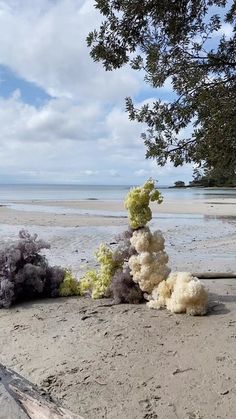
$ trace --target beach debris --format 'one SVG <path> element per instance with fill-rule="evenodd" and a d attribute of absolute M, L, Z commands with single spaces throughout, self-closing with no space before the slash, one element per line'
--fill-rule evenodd
<path fill-rule="evenodd" d="M 172 375 L 175 375 L 181 373 L 187 372 L 191 370 L 193 370 L 193 368 L 189 367 L 190 368 L 182 369 L 176 368 L 172 373 Z"/>
<path fill-rule="evenodd" d="M 228 271 L 230 272 L 203 272 L 193 273 L 191 274 L 199 279 L 214 279 L 231 278 L 236 278 L 236 272 Z"/>
<path fill-rule="evenodd" d="M 71 412 L 64 408 L 45 391 L 39 388 L 12 370 L 6 367 L 0 363 L 0 378 L 1 394 L 5 392 L 6 393 L 5 402 L 1 403 L 1 416 L 10 419 L 14 419 L 18 418 L 25 419 L 29 418 L 34 419 L 44 418 L 45 419 L 82 419 L 82 417 Z"/>
<path fill-rule="evenodd" d="M 229 390 L 225 390 L 225 391 L 220 392 L 220 395 L 225 395 L 229 394 Z"/>

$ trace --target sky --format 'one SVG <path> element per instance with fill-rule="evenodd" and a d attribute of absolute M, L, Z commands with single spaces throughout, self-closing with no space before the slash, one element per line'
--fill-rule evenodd
<path fill-rule="evenodd" d="M 101 64 L 92 62 L 86 43 L 86 37 L 89 31 L 100 25 L 101 17 L 93 6 L 93 0 L 0 0 L 0 163 L 0 183 L 61 183 L 96 184 L 138 184 L 150 177 L 158 180 L 160 185 L 169 185 L 178 180 L 190 181 L 192 177 L 192 165 L 186 165 L 176 169 L 169 163 L 164 167 L 158 167 L 155 161 L 145 159 L 145 147 L 140 137 L 141 132 L 145 131 L 145 127 L 138 123 L 129 121 L 125 108 L 124 98 L 131 95 L 137 105 L 160 96 L 166 101 L 172 96 L 171 85 L 168 83 L 158 91 L 151 90 L 143 80 L 142 74 L 127 67 L 111 72 L 105 72 Z"/>

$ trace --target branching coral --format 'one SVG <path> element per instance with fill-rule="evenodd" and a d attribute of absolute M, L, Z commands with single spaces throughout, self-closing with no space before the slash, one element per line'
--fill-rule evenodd
<path fill-rule="evenodd" d="M 47 243 L 42 240 L 38 239 L 37 235 L 31 235 L 25 230 L 19 231 L 19 240 L 0 252 L 0 307 L 9 307 L 15 302 L 23 300 L 27 300 L 38 297 L 51 297 L 58 296 L 59 285 L 63 280 L 65 271 L 62 268 L 49 266 L 47 260 L 40 252 L 42 249 L 51 247 Z"/>
<path fill-rule="evenodd" d="M 130 240 L 132 245 L 139 254 L 131 256 L 128 262 L 134 281 L 139 284 L 140 289 L 144 292 L 151 293 L 155 286 L 168 277 L 170 270 L 167 265 L 168 257 L 164 250 L 164 239 L 161 232 L 157 231 L 152 234 L 147 226 L 134 232 Z"/>
<path fill-rule="evenodd" d="M 207 303 L 208 297 L 207 292 L 202 284 L 198 279 L 187 272 L 177 272 L 170 274 L 167 280 L 160 283 L 152 292 L 152 300 L 147 303 L 148 307 L 158 309 L 166 306 L 168 310 L 174 313 L 186 313 L 190 315 L 204 315 L 207 311 Z"/>
<path fill-rule="evenodd" d="M 136 304 L 143 300 L 143 294 L 140 289 L 138 284 L 134 283 L 132 276 L 130 274 L 130 270 L 127 266 L 124 270 L 120 269 L 114 274 L 110 288 L 114 299 L 115 304 L 123 303 L 127 303 Z"/>
<path fill-rule="evenodd" d="M 161 251 L 165 250 L 164 249 L 164 238 L 161 231 L 157 230 L 152 233 L 148 227 L 147 227 L 140 229 L 133 232 L 133 234 L 130 239 L 130 242 L 133 247 L 136 251 L 138 253 L 146 252 L 153 253 Z"/>
<path fill-rule="evenodd" d="M 59 296 L 63 297 L 80 295 L 80 285 L 76 278 L 74 278 L 71 272 L 72 271 L 66 270 L 63 281 L 61 283 L 59 287 Z"/>
<path fill-rule="evenodd" d="M 118 241 L 118 246 L 114 252 L 114 256 L 113 257 L 120 260 L 121 261 L 128 261 L 128 260 L 132 255 L 137 253 L 135 249 L 131 243 L 131 240 L 134 230 L 130 228 L 129 229 L 118 235 L 114 238 Z"/>
<path fill-rule="evenodd" d="M 150 179 L 141 187 L 136 187 L 131 189 L 127 195 L 125 199 L 125 207 L 128 211 L 129 224 L 132 229 L 137 229 L 146 225 L 152 218 L 152 212 L 150 208 L 150 202 L 158 201 L 156 202 L 160 204 L 162 201 L 162 197 L 159 191 L 155 187 L 154 181 Z"/>
<path fill-rule="evenodd" d="M 96 299 L 101 298 L 105 296 L 111 283 L 112 278 L 115 273 L 117 269 L 121 268 L 123 264 L 123 258 L 117 254 L 112 252 L 108 247 L 103 244 L 101 244 L 99 248 L 95 253 L 97 260 L 100 264 L 100 268 L 98 271 L 94 270 L 87 271 L 85 275 L 80 281 L 80 290 L 82 295 L 89 290 L 93 291 L 92 292 L 92 298 Z"/>

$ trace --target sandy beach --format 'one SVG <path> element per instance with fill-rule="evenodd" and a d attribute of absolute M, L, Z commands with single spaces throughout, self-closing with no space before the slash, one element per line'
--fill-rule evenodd
<path fill-rule="evenodd" d="M 177 418 L 197 419 L 234 418 L 236 407 L 235 341 L 236 337 L 236 283 L 234 279 L 204 281 L 210 293 L 209 311 L 207 316 L 195 318 L 182 315 L 172 315 L 165 310 L 159 311 L 149 309 L 144 305 L 126 305 L 112 306 L 110 300 L 91 301 L 85 298 L 73 298 L 28 302 L 0 312 L 1 362 L 14 369 L 61 401 L 64 406 L 87 419 L 103 418 L 112 419 L 152 419 L 156 418 L 167 419 Z M 116 247 L 115 235 L 124 229 L 128 221 L 121 201 L 63 201 L 19 200 L 0 207 L 0 238 L 1 246 L 15 238 L 20 228 L 26 228 L 49 241 L 52 248 L 45 252 L 50 262 L 71 268 L 78 277 L 94 263 L 93 252 L 101 241 Z M 169 265 L 174 270 L 187 270 L 193 272 L 209 271 L 236 272 L 236 201 L 232 197 L 219 200 L 212 199 L 189 202 L 169 201 L 155 208 L 151 228 L 162 229 L 166 240 L 166 248 L 170 258 Z"/>

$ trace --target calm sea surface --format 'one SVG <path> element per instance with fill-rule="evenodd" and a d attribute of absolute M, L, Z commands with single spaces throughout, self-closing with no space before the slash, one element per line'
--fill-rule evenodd
<path fill-rule="evenodd" d="M 59 200 L 63 201 L 68 200 L 87 200 L 91 199 L 106 200 L 123 200 L 125 196 L 130 188 L 129 186 L 91 185 L 0 185 L 0 203 L 18 200 Z M 165 200 L 179 199 L 184 200 L 212 199 L 221 201 L 224 198 L 230 198 L 236 201 L 236 188 L 195 188 L 177 189 L 163 188 L 159 187 Z"/>

